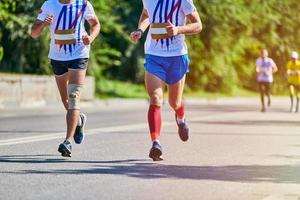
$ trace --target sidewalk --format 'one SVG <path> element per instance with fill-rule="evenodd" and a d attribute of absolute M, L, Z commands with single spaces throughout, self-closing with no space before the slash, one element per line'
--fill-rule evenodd
<path fill-rule="evenodd" d="M 94 112 L 106 110 L 106 111 L 123 110 L 132 110 L 132 108 L 147 108 L 149 103 L 148 99 L 120 99 L 116 98 L 114 99 L 107 99 L 103 100 L 99 99 L 92 101 L 85 101 L 81 102 L 81 106 L 82 110 L 85 110 L 90 112 Z M 200 98 L 191 98 L 185 99 L 186 105 L 201 105 L 230 106 L 235 105 L 257 107 L 258 112 L 260 108 L 260 102 L 258 97 L 232 97 L 227 98 L 221 97 L 216 99 Z M 64 109 L 61 103 L 57 102 L 46 105 L 42 105 L 32 104 L 31 106 L 21 107 L 14 106 L 0 107 L 0 117 L 8 116 L 13 115 L 20 115 L 25 114 L 36 115 L 36 113 L 43 113 L 47 114 L 56 113 L 65 113 Z M 290 102 L 288 97 L 273 97 L 272 101 L 272 105 L 270 110 L 280 110 L 288 112 L 289 110 Z M 163 107 L 169 107 L 166 99 L 165 101 Z"/>

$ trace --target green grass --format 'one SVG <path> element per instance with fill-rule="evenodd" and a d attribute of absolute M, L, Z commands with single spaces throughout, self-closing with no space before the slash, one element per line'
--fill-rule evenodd
<path fill-rule="evenodd" d="M 96 96 L 99 98 L 141 98 L 143 99 L 148 98 L 147 92 L 146 91 L 144 85 L 140 84 L 140 85 L 127 82 L 125 82 L 114 80 L 107 80 L 103 79 L 97 83 L 96 86 Z M 231 94 L 219 93 L 221 92 L 214 93 L 202 91 L 194 91 L 186 90 L 185 93 L 185 97 L 198 98 L 214 99 L 222 97 L 250 97 L 257 96 L 257 93 L 249 91 L 242 89 L 235 89 Z M 166 97 L 166 92 L 165 95 Z"/>
<path fill-rule="evenodd" d="M 96 96 L 100 98 L 147 98 L 148 96 L 145 89 L 143 85 L 133 84 L 128 82 L 124 82 L 113 80 L 106 80 L 102 79 L 102 80 L 96 83 Z"/>

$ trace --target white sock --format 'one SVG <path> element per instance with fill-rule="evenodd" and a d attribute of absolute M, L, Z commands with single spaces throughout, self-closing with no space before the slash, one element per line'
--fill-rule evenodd
<path fill-rule="evenodd" d="M 81 126 L 82 125 L 82 121 L 80 115 L 78 121 L 77 126 Z"/>
<path fill-rule="evenodd" d="M 71 143 L 69 140 L 65 139 L 64 143 Z"/>
<path fill-rule="evenodd" d="M 152 143 L 157 142 L 159 145 L 160 143 L 161 142 L 157 139 L 156 139 L 152 141 Z"/>
<path fill-rule="evenodd" d="M 180 125 L 181 124 L 185 122 L 185 118 L 180 119 L 178 118 L 177 117 L 177 121 Z"/>

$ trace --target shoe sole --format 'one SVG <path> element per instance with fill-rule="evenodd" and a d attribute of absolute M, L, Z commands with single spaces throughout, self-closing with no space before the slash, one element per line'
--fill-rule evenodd
<path fill-rule="evenodd" d="M 81 116 L 79 117 L 84 116 L 80 119 L 82 119 L 82 127 L 81 125 L 82 130 L 84 130 L 87 119 L 86 115 L 82 113 L 81 112 Z"/>
<path fill-rule="evenodd" d="M 58 149 L 58 152 L 61 153 L 62 156 L 65 157 L 71 157 L 71 151 L 67 149 L 64 145 L 60 145 Z"/>
<path fill-rule="evenodd" d="M 184 133 L 178 132 L 180 138 L 183 142 L 187 142 L 189 138 L 189 133 Z M 189 131 L 189 130 L 188 129 L 188 131 Z"/>
<path fill-rule="evenodd" d="M 189 138 L 189 128 L 188 128 L 186 133 L 184 130 L 182 131 L 180 131 L 179 125 L 177 121 L 177 117 L 175 113 L 175 120 L 178 127 L 178 134 L 180 138 L 183 142 L 187 142 Z"/>
<path fill-rule="evenodd" d="M 153 158 L 153 161 L 162 161 L 163 159 L 161 158 L 162 152 L 160 149 L 156 148 L 152 148 L 150 151 L 149 156 L 152 160 Z"/>

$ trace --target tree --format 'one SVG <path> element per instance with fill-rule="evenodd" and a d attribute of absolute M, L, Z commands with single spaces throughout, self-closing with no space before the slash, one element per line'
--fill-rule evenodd
<path fill-rule="evenodd" d="M 212 92 L 219 91 L 226 93 L 231 93 L 238 87 L 252 90 L 256 90 L 256 80 L 254 71 L 255 65 L 255 60 L 258 56 L 261 48 L 267 48 L 279 67 L 279 72 L 275 77 L 275 91 L 281 91 L 285 89 L 285 66 L 291 50 L 298 50 L 300 32 L 298 28 L 300 24 L 299 2 L 295 0 L 287 0 L 283 1 L 271 0 L 194 0 L 203 22 L 204 28 L 202 33 L 195 36 L 187 37 L 187 42 L 190 48 L 191 68 L 187 81 L 189 88 L 196 90 L 204 90 Z M 132 0 L 119 1 L 115 0 L 91 0 L 102 24 L 101 36 L 92 45 L 91 59 L 88 73 L 96 78 L 96 82 L 102 79 L 115 79 L 137 83 L 142 83 L 143 77 L 143 60 L 144 56 L 142 42 L 136 45 L 129 40 L 129 33 L 136 28 L 142 7 L 142 1 Z M 43 1 L 19 0 L 1 0 L 0 5 L 0 56 L 4 57 L 0 63 L 0 70 L 19 73 L 52 74 L 47 55 L 49 44 L 49 33 L 45 32 L 39 40 L 33 40 L 29 35 L 30 26 L 34 20 Z M 102 91 L 98 88 L 98 92 Z"/>

